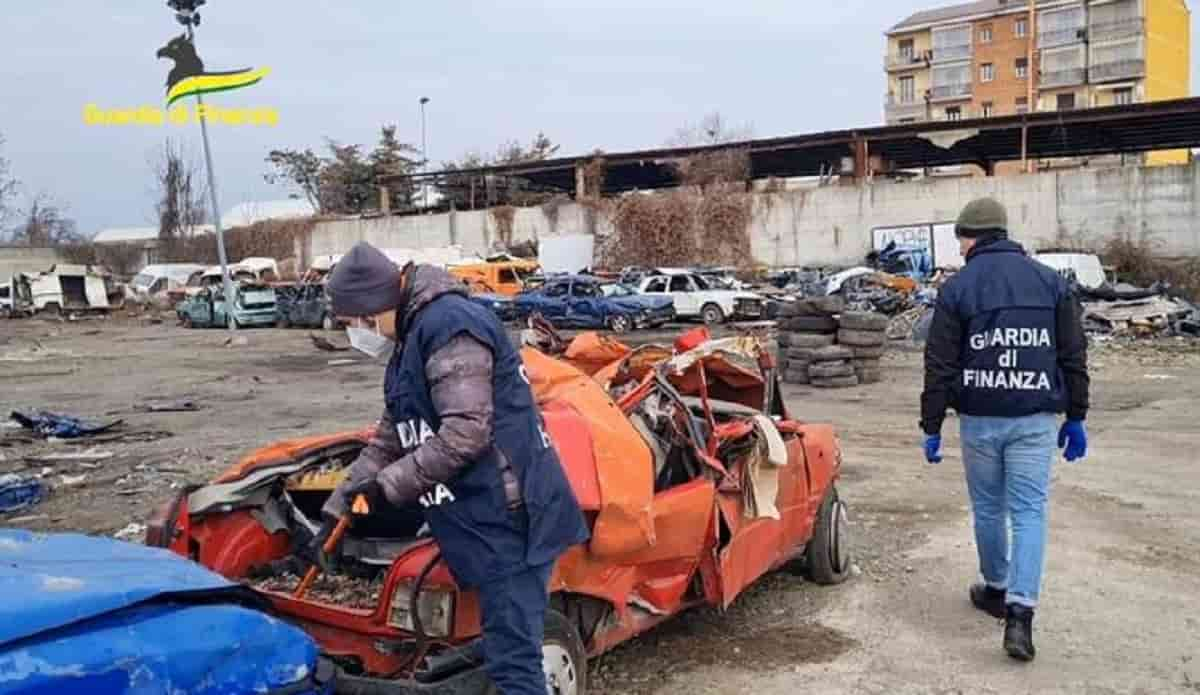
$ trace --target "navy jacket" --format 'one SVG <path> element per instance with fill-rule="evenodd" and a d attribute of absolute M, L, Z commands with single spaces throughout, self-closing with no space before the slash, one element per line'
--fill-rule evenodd
<path fill-rule="evenodd" d="M 554 561 L 568 546 L 588 540 L 587 527 L 535 403 L 520 356 L 491 312 L 458 294 L 445 294 L 435 299 L 417 313 L 406 331 L 403 349 L 396 352 L 387 369 L 384 398 L 393 420 L 407 443 L 415 447 L 439 430 L 440 422 L 426 383 L 426 366 L 429 356 L 460 334 L 466 333 L 493 352 L 493 443 L 488 451 L 454 479 L 434 486 L 419 499 L 445 559 L 460 585 L 472 587 Z M 524 506 L 513 510 L 507 501 L 501 471 L 507 467 L 517 474 Z"/>
<path fill-rule="evenodd" d="M 1028 257 L 1021 246 L 1008 240 L 983 240 L 968 254 L 966 267 L 941 288 L 925 352 L 925 389 L 922 395 L 922 429 L 929 434 L 939 434 L 948 406 L 966 415 L 1010 417 L 1066 412 L 1070 419 L 1085 419 L 1088 407 L 1087 344 L 1078 303 L 1065 280 L 1053 270 Z"/>

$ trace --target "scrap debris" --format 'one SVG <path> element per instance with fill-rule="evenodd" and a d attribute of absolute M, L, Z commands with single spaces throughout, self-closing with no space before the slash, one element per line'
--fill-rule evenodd
<path fill-rule="evenodd" d="M 45 438 L 72 439 L 91 436 L 107 432 L 123 424 L 122 419 L 102 425 L 88 423 L 78 418 L 42 411 L 31 414 L 27 414 L 16 411 L 11 411 L 11 418 L 25 428 Z"/>
<path fill-rule="evenodd" d="M 199 406 L 196 402 L 189 400 L 181 400 L 179 401 L 173 401 L 157 403 L 140 404 L 135 406 L 134 410 L 141 412 L 150 413 L 189 412 L 199 411 Z"/>
<path fill-rule="evenodd" d="M 382 573 L 376 578 L 372 580 L 337 574 L 322 573 L 309 588 L 306 594 L 306 600 L 330 604 L 357 610 L 373 610 L 378 606 L 384 583 Z M 250 582 L 251 587 L 259 591 L 279 593 L 291 595 L 302 579 L 290 572 Z"/>
<path fill-rule="evenodd" d="M 12 474 L 0 475 L 0 513 L 6 513 L 20 511 L 40 504 L 46 498 L 46 487 L 40 479 L 30 476 L 23 477 Z"/>
<path fill-rule="evenodd" d="M 311 333 L 310 332 L 309 337 L 315 347 L 323 351 L 330 352 L 345 352 L 351 349 L 347 346 L 340 346 L 333 343 L 327 339 Z"/>

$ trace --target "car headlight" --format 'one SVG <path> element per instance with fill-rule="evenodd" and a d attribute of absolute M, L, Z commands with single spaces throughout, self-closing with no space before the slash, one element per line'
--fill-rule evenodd
<path fill-rule="evenodd" d="M 454 593 L 445 591 L 423 587 L 417 601 L 417 609 L 424 633 L 429 636 L 439 638 L 450 637 L 454 611 Z M 392 627 L 410 632 L 415 632 L 415 625 L 411 611 L 412 583 L 404 583 L 397 586 L 392 598 L 388 623 Z"/>

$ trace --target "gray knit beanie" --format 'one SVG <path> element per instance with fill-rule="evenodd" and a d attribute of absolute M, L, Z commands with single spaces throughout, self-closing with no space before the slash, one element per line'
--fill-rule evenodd
<path fill-rule="evenodd" d="M 1008 231 L 1007 216 L 1004 206 L 993 198 L 980 198 L 970 202 L 962 211 L 956 223 L 955 232 L 957 236 L 965 238 L 978 238 L 994 236 L 1005 237 Z"/>
<path fill-rule="evenodd" d="M 403 302 L 403 290 L 401 286 L 401 271 L 387 256 L 366 242 L 359 242 L 337 263 L 327 284 L 334 315 L 357 317 L 377 315 L 399 307 Z"/>

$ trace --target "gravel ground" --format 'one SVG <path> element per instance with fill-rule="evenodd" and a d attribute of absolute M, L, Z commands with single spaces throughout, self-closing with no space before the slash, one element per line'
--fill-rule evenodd
<path fill-rule="evenodd" d="M 916 426 L 921 375 L 919 352 L 900 349 L 884 359 L 884 383 L 835 392 L 788 386 L 788 401 L 798 418 L 834 422 L 841 432 L 847 462 L 841 488 L 851 507 L 857 546 L 857 576 L 840 587 L 818 587 L 782 572 L 754 586 L 725 614 L 700 609 L 681 617 L 595 661 L 591 670 L 595 692 L 648 695 L 750 692 L 772 695 L 808 690 L 833 693 L 1200 693 L 1200 473 L 1195 452 L 1200 449 L 1200 347 L 1174 340 L 1136 344 L 1104 342 L 1093 350 L 1092 454 L 1084 464 L 1061 465 L 1055 470 L 1046 585 L 1036 627 L 1040 655 L 1033 665 L 1012 664 L 1000 651 L 1000 625 L 971 609 L 964 595 L 976 565 L 954 421 L 947 422 L 947 462 L 931 467 L 921 461 Z M 347 354 L 314 350 L 304 331 L 243 330 L 246 346 L 225 347 L 226 333 L 111 320 L 70 323 L 0 321 L 0 409 L 41 408 L 99 419 L 125 419 L 122 433 L 87 445 L 110 457 L 81 462 L 45 460 L 79 446 L 32 441 L 13 429 L 0 429 L 0 472 L 42 472 L 57 490 L 46 503 L 0 520 L 0 525 L 111 534 L 143 519 L 176 487 L 209 479 L 247 451 L 278 439 L 359 427 L 379 416 L 382 366 Z M 182 399 L 196 401 L 196 412 L 148 414 L 136 410 L 142 403 Z"/>

